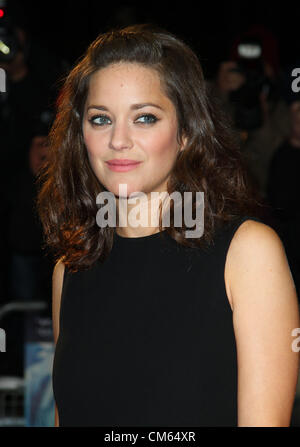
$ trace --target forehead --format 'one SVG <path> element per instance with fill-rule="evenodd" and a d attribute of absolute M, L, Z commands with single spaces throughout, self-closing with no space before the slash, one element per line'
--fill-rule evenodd
<path fill-rule="evenodd" d="M 135 63 L 119 63 L 117 64 L 113 64 L 99 70 L 92 75 L 89 84 L 89 96 L 96 96 L 98 97 L 108 95 L 136 95 L 146 97 L 149 99 L 155 97 L 168 101 L 168 99 L 164 93 L 159 75 L 155 69 Z"/>

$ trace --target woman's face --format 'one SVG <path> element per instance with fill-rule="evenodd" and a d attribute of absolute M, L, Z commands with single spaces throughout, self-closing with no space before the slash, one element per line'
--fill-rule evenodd
<path fill-rule="evenodd" d="M 95 174 L 103 186 L 119 197 L 119 184 L 127 184 L 127 196 L 137 191 L 149 194 L 153 191 L 167 191 L 167 182 L 179 151 L 182 149 L 176 140 L 177 130 L 177 120 L 175 107 L 162 90 L 157 72 L 150 68 L 134 63 L 118 63 L 100 70 L 91 77 L 88 95 L 85 107 L 83 122 L 83 135 L 90 163 Z M 107 161 L 129 160 L 139 163 L 127 167 L 113 166 Z"/>

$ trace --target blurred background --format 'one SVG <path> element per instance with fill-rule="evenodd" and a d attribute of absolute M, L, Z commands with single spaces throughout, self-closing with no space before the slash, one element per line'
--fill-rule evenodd
<path fill-rule="evenodd" d="M 298 171 L 300 164 L 300 94 L 292 89 L 292 82 L 300 87 L 291 71 L 298 67 L 300 72 L 299 6 L 292 2 L 282 1 L 270 3 L 265 1 L 191 2 L 164 4 L 160 2 L 103 2 L 88 0 L 79 4 L 69 0 L 50 2 L 0 0 L 0 164 L 1 168 L 0 185 L 1 213 L 0 228 L 0 328 L 5 329 L 0 334 L 0 425 L 52 426 L 54 422 L 54 410 L 51 379 L 53 344 L 51 321 L 51 278 L 54 265 L 51 257 L 42 246 L 43 234 L 35 208 L 36 176 L 47 156 L 46 138 L 54 118 L 56 98 L 63 78 L 97 35 L 112 28 L 138 23 L 151 23 L 161 26 L 180 37 L 193 48 L 200 60 L 208 86 L 231 117 L 240 138 L 242 152 L 253 182 L 266 206 L 266 222 L 278 232 L 284 244 L 299 297 L 300 273 L 300 256 L 298 196 L 300 178 Z M 300 393 L 299 384 L 293 412 L 292 425 L 300 426 Z"/>

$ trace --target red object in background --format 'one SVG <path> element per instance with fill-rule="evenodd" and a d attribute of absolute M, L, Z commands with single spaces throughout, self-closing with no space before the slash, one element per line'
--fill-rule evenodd
<path fill-rule="evenodd" d="M 0 9 L 0 18 L 4 17 L 4 10 L 2 9 Z"/>

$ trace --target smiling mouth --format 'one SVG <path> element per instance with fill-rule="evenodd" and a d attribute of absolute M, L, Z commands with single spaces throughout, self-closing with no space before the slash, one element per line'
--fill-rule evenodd
<path fill-rule="evenodd" d="M 136 164 L 140 163 L 140 161 L 130 160 L 125 159 L 123 160 L 119 159 L 121 160 L 112 160 L 105 162 L 110 165 L 121 166 L 125 166 L 129 165 Z"/>
<path fill-rule="evenodd" d="M 118 172 L 126 172 L 134 169 L 138 167 L 141 163 L 142 162 L 130 161 L 126 160 L 126 161 L 120 163 L 120 162 L 114 163 L 116 162 L 106 162 L 108 167 L 111 171 Z"/>

